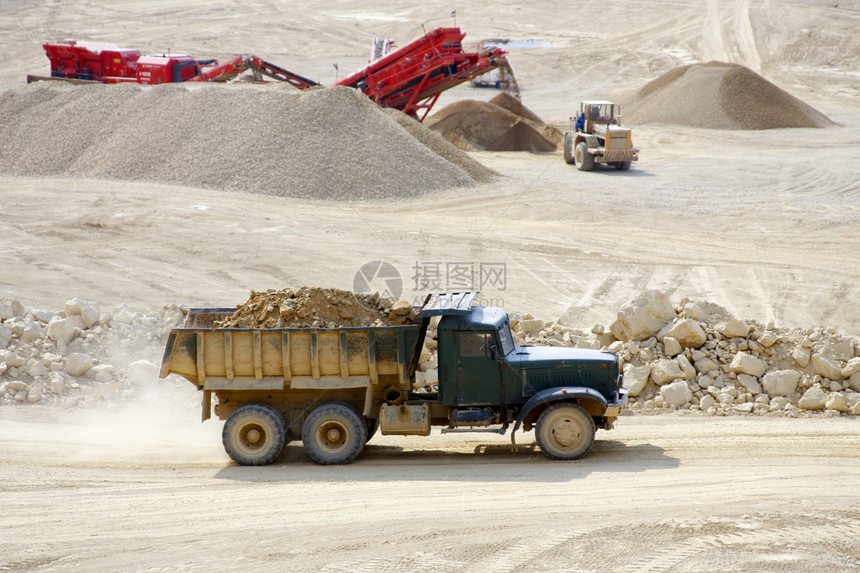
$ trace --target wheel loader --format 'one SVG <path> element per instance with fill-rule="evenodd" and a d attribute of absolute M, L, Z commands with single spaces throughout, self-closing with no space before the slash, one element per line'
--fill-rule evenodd
<path fill-rule="evenodd" d="M 579 112 L 570 120 L 574 122 L 574 130 L 565 133 L 564 144 L 564 159 L 569 164 L 574 164 L 580 171 L 593 171 L 601 163 L 611 165 L 619 170 L 628 170 L 632 162 L 638 160 L 638 149 L 633 147 L 631 129 L 620 126 L 620 105 L 606 101 L 581 101 Z"/>

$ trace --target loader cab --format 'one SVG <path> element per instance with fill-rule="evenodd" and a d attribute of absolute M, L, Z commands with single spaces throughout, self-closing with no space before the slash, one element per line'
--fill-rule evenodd
<path fill-rule="evenodd" d="M 504 383 L 505 356 L 513 352 L 515 348 L 507 315 L 502 309 L 493 307 L 473 307 L 469 314 L 445 316 L 441 318 L 437 332 L 439 344 L 439 402 L 444 405 L 474 406 L 481 405 L 497 405 L 505 402 Z"/>
<path fill-rule="evenodd" d="M 605 101 L 582 101 L 579 112 L 577 115 L 577 131 L 581 131 L 587 133 L 592 133 L 594 125 L 598 124 L 607 125 L 619 123 L 620 115 L 620 106 L 611 102 Z"/>

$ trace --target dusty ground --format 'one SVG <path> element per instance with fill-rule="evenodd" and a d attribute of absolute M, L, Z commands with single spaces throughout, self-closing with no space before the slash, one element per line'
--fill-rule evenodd
<path fill-rule="evenodd" d="M 314 285 L 351 289 L 357 271 L 366 261 L 388 260 L 400 271 L 404 297 L 422 296 L 435 264 L 505 264 L 505 283 L 473 284 L 503 306 L 582 327 L 610 322 L 621 303 L 648 287 L 720 303 L 740 316 L 790 326 L 829 325 L 848 335 L 860 336 L 860 160 L 860 50 L 858 1 L 703 0 L 692 2 L 625 0 L 604 11 L 582 3 L 569 10 L 552 3 L 485 2 L 434 10 L 419 2 L 332 2 L 310 8 L 229 1 L 171 3 L 155 0 L 112 6 L 102 3 L 0 2 L 1 89 L 20 85 L 27 73 L 47 73 L 40 41 L 72 38 L 110 41 L 152 52 L 168 48 L 207 57 L 249 51 L 323 83 L 364 63 L 373 35 L 410 39 L 425 25 L 450 25 L 452 8 L 469 41 L 495 37 L 544 42 L 543 48 L 513 50 L 511 57 L 527 107 L 562 128 L 580 98 L 620 97 L 679 64 L 716 59 L 747 65 L 842 125 L 833 129 L 747 132 L 632 126 L 643 159 L 629 172 L 578 173 L 557 155 L 482 153 L 474 157 L 505 176 L 492 185 L 395 203 L 328 204 L 127 182 L 0 178 L 0 297 L 17 298 L 30 307 L 59 309 L 70 296 L 153 309 L 167 303 L 226 306 L 246 301 L 249 290 Z M 177 571 L 199 570 L 392 571 L 860 571 L 859 430 L 855 419 L 624 417 L 612 433 L 601 433 L 592 455 L 574 464 L 550 463 L 528 449 L 511 455 L 503 438 L 375 438 L 359 460 L 343 468 L 318 468 L 293 444 L 272 468 L 239 468 L 220 450 L 218 422 L 199 425 L 188 395 L 174 410 L 157 414 L 140 405 L 122 415 L 19 407 L 0 412 L 0 570 Z M 445 94 L 438 104 L 496 95 L 462 87 Z"/>

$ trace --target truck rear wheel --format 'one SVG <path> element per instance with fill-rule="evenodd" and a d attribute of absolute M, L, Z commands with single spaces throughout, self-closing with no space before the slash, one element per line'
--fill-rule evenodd
<path fill-rule="evenodd" d="M 593 443 L 595 432 L 594 422 L 589 414 L 579 405 L 571 403 L 562 403 L 550 407 L 542 413 L 538 419 L 536 427 L 536 436 L 537 442 L 542 452 L 551 459 L 560 460 L 575 460 L 585 455 L 590 449 Z"/>
<path fill-rule="evenodd" d="M 573 164 L 574 162 L 573 132 L 566 132 L 564 139 L 564 158 L 567 164 Z"/>
<path fill-rule="evenodd" d="M 302 432 L 302 441 L 309 456 L 316 462 L 324 465 L 345 464 L 353 460 L 361 451 L 367 441 L 368 427 L 363 417 L 350 405 L 338 402 L 332 402 L 318 407 L 305 419 Z"/>
<path fill-rule="evenodd" d="M 222 440 L 225 450 L 232 459 L 242 465 L 267 465 L 274 461 L 280 454 L 286 442 L 286 423 L 283 415 L 274 408 L 265 404 L 252 403 L 242 406 L 232 413 L 225 423 L 222 433 Z"/>
<path fill-rule="evenodd" d="M 581 142 L 575 147 L 574 160 L 577 167 L 580 171 L 589 171 L 594 170 L 595 166 L 594 156 L 587 151 L 588 147 L 585 142 Z"/>
<path fill-rule="evenodd" d="M 617 162 L 613 163 L 614 166 L 616 170 L 620 170 L 624 171 L 628 170 L 631 166 L 631 161 L 624 161 L 620 162 Z"/>

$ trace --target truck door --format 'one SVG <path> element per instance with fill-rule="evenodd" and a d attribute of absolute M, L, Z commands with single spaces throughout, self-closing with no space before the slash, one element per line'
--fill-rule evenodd
<path fill-rule="evenodd" d="M 457 333 L 457 362 L 455 371 L 456 401 L 457 405 L 492 405 L 499 404 L 502 396 L 501 363 L 498 358 L 497 342 L 492 332 L 472 332 L 466 331 Z"/>

